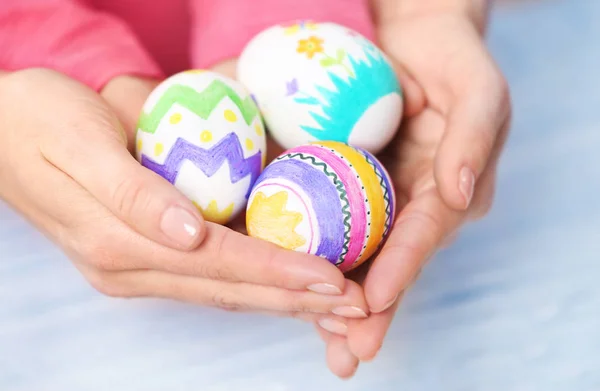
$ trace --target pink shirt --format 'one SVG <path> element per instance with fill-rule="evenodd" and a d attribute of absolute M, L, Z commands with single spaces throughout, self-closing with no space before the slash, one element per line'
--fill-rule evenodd
<path fill-rule="evenodd" d="M 0 0 L 0 68 L 9 71 L 32 67 L 43 67 L 55 69 L 81 81 L 97 90 L 115 76 L 126 74 L 160 78 L 184 70 L 194 68 L 207 68 L 223 60 L 239 56 L 244 46 L 256 33 L 269 26 L 301 19 L 335 22 L 356 30 L 373 40 L 373 28 L 370 16 L 368 0 Z"/>

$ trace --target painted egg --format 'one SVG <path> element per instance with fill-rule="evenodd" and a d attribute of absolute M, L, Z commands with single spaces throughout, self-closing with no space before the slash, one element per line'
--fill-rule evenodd
<path fill-rule="evenodd" d="M 361 35 L 345 27 L 331 23 L 300 22 L 292 25 L 271 27 L 258 34 L 247 44 L 238 61 L 238 80 L 247 87 L 256 98 L 269 132 L 280 145 L 287 149 L 313 141 L 339 141 L 377 153 L 389 143 L 397 131 L 401 120 L 403 108 L 403 94 L 391 63 L 382 51 Z"/>
<path fill-rule="evenodd" d="M 325 258 L 345 272 L 357 267 L 373 255 L 389 232 L 394 219 L 396 205 L 393 184 L 386 170 L 374 156 L 365 150 L 349 146 L 340 142 L 326 141 L 306 144 L 286 151 L 267 166 L 259 177 L 250 196 L 247 209 L 246 222 L 249 235 L 269 241 L 287 249 L 316 255 Z"/>
<path fill-rule="evenodd" d="M 246 89 L 237 82 L 214 72 L 198 70 L 179 73 L 165 80 L 154 89 L 145 103 L 139 120 L 136 141 L 136 155 L 142 165 L 162 176 L 193 201 L 207 221 L 224 224 L 232 220 L 239 212 L 244 210 L 252 187 L 264 166 L 266 154 L 266 138 L 262 120 L 255 102 Z"/>

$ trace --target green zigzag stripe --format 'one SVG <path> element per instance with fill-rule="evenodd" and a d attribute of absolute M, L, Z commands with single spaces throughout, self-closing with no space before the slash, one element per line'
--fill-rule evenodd
<path fill-rule="evenodd" d="M 313 166 L 321 167 L 325 174 L 330 177 L 333 178 L 334 184 L 340 195 L 340 199 L 343 201 L 342 212 L 344 216 L 343 223 L 345 227 L 344 237 L 344 241 L 341 254 L 336 265 L 342 264 L 349 249 L 350 235 L 350 225 L 351 215 L 349 210 L 350 206 L 346 191 L 344 188 L 343 184 L 335 173 L 329 171 L 327 166 L 325 163 L 319 162 L 313 156 L 305 155 L 301 153 L 291 153 L 280 156 L 276 160 L 299 158 L 306 161 L 306 160 L 310 161 Z"/>
<path fill-rule="evenodd" d="M 380 173 L 376 165 L 369 156 L 361 152 L 361 153 L 365 158 L 368 163 L 373 167 L 376 175 L 380 181 L 381 186 L 384 191 L 383 197 L 386 205 L 386 219 L 385 223 L 384 236 L 388 233 L 391 223 L 392 216 L 391 215 L 391 206 L 389 189 L 387 187 L 383 178 L 383 174 Z"/>
<path fill-rule="evenodd" d="M 222 81 L 215 80 L 203 91 L 199 92 L 193 88 L 184 85 L 176 84 L 168 88 L 154 107 L 150 113 L 142 112 L 138 124 L 138 129 L 147 133 L 154 134 L 163 118 L 170 109 L 176 103 L 191 111 L 203 119 L 206 120 L 218 105 L 225 97 L 229 97 L 238 108 L 247 124 L 250 125 L 255 117 L 259 116 L 259 111 L 253 99 L 249 96 L 243 100 L 240 97 L 234 90 Z"/>

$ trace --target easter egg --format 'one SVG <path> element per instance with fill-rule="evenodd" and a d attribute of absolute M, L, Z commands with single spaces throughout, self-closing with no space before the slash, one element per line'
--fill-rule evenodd
<path fill-rule="evenodd" d="M 287 150 L 266 167 L 257 180 L 248 201 L 246 220 L 248 234 L 276 244 L 287 249 L 319 256 L 336 265 L 344 272 L 354 269 L 373 255 L 389 232 L 394 219 L 396 205 L 393 184 L 386 170 L 374 156 L 365 150 L 334 141 L 313 142 Z"/>
<path fill-rule="evenodd" d="M 237 71 L 238 80 L 247 87 L 255 97 L 260 108 L 267 128 L 277 143 L 287 149 L 313 141 L 339 141 L 365 149 L 372 153 L 377 153 L 387 145 L 397 132 L 403 112 L 403 94 L 392 65 L 383 52 L 363 36 L 345 27 L 332 23 L 299 22 L 294 24 L 273 26 L 256 35 L 245 47 L 239 59 Z"/>
<path fill-rule="evenodd" d="M 198 208 L 207 221 L 223 224 L 230 222 L 239 212 L 244 210 L 252 187 L 264 167 L 266 155 L 266 139 L 262 119 L 255 103 L 248 91 L 238 82 L 214 72 L 198 70 L 179 73 L 166 79 L 153 90 L 145 102 L 138 123 L 136 138 L 136 156 L 143 166 L 162 176 L 190 199 Z"/>

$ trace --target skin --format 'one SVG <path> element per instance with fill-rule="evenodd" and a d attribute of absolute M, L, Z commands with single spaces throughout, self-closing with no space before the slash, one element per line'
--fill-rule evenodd
<path fill-rule="evenodd" d="M 255 311 L 316 321 L 317 317 L 328 314 L 356 318 L 366 317 L 368 309 L 362 288 L 356 282 L 347 280 L 336 267 L 316 257 L 285 251 L 269 243 L 246 236 L 228 227 L 205 222 L 189 200 L 162 178 L 141 166 L 130 153 L 133 142 L 135 122 L 144 100 L 157 82 L 121 76 L 108 84 L 101 95 L 59 73 L 41 68 L 0 75 L 0 184 L 0 197 L 62 248 L 83 275 L 98 291 L 112 297 L 158 297 L 239 311 Z M 161 217 L 172 205 L 181 208 L 199 221 L 195 238 L 184 245 L 164 235 L 161 229 Z"/>
<path fill-rule="evenodd" d="M 511 112 L 510 98 L 507 83 L 485 47 L 481 36 L 485 28 L 486 2 L 462 0 L 419 2 L 380 0 L 375 2 L 379 44 L 395 63 L 399 78 L 406 91 L 406 117 L 396 139 L 380 157 L 394 178 L 399 202 L 403 205 L 390 236 L 383 248 L 367 270 L 363 270 L 356 277 L 364 286 L 366 298 L 372 313 L 366 320 L 347 320 L 345 335 L 338 335 L 317 327 L 327 346 L 327 361 L 332 372 L 343 379 L 354 376 L 360 361 L 372 361 L 377 354 L 404 293 L 416 279 L 421 269 L 440 247 L 449 242 L 464 222 L 483 217 L 492 205 L 497 163 L 508 134 Z M 466 169 L 472 172 L 471 181 L 466 185 L 461 173 Z"/>
<path fill-rule="evenodd" d="M 389 239 L 371 264 L 358 270 L 346 279 L 326 262 L 311 262 L 314 257 L 282 251 L 269 244 L 253 240 L 235 232 L 243 232 L 243 219 L 233 223 L 230 229 L 201 221 L 196 237 L 184 247 L 160 235 L 156 219 L 168 204 L 176 203 L 195 213 L 189 202 L 163 182 L 136 166 L 127 150 L 132 151 L 137 113 L 156 82 L 124 76 L 111 81 L 99 96 L 73 81 L 48 71 L 32 70 L 0 77 L 0 130 L 8 141 L 0 155 L 0 167 L 19 167 L 15 170 L 0 170 L 0 195 L 61 246 L 92 285 L 105 294 L 121 297 L 151 296 L 163 297 L 237 310 L 248 310 L 295 317 L 314 322 L 327 347 L 327 362 L 332 372 L 343 379 L 354 375 L 360 362 L 374 360 L 405 291 L 414 282 L 425 263 L 468 220 L 484 217 L 492 204 L 496 165 L 509 130 L 510 100 L 506 83 L 481 41 L 485 25 L 484 0 L 443 0 L 423 2 L 404 0 L 377 0 L 373 2 L 378 28 L 378 43 L 393 61 L 405 93 L 405 120 L 395 140 L 380 156 L 395 181 L 400 211 Z M 234 77 L 235 59 L 218 65 L 215 70 Z M 33 100 L 40 109 L 34 116 L 16 115 Z M 306 287 L 326 283 L 330 296 L 307 291 Z M 113 161 L 100 167 L 93 157 L 115 155 Z M 270 140 L 269 151 L 273 157 L 282 150 Z M 240 262 L 250 253 L 256 254 L 254 262 Z M 61 197 L 54 196 L 45 189 L 61 189 Z M 115 182 L 129 184 L 119 191 L 114 191 Z M 35 163 L 20 164 L 25 155 Z M 38 94 L 40 84 L 48 87 Z M 30 177 L 41 178 L 31 184 Z"/>

